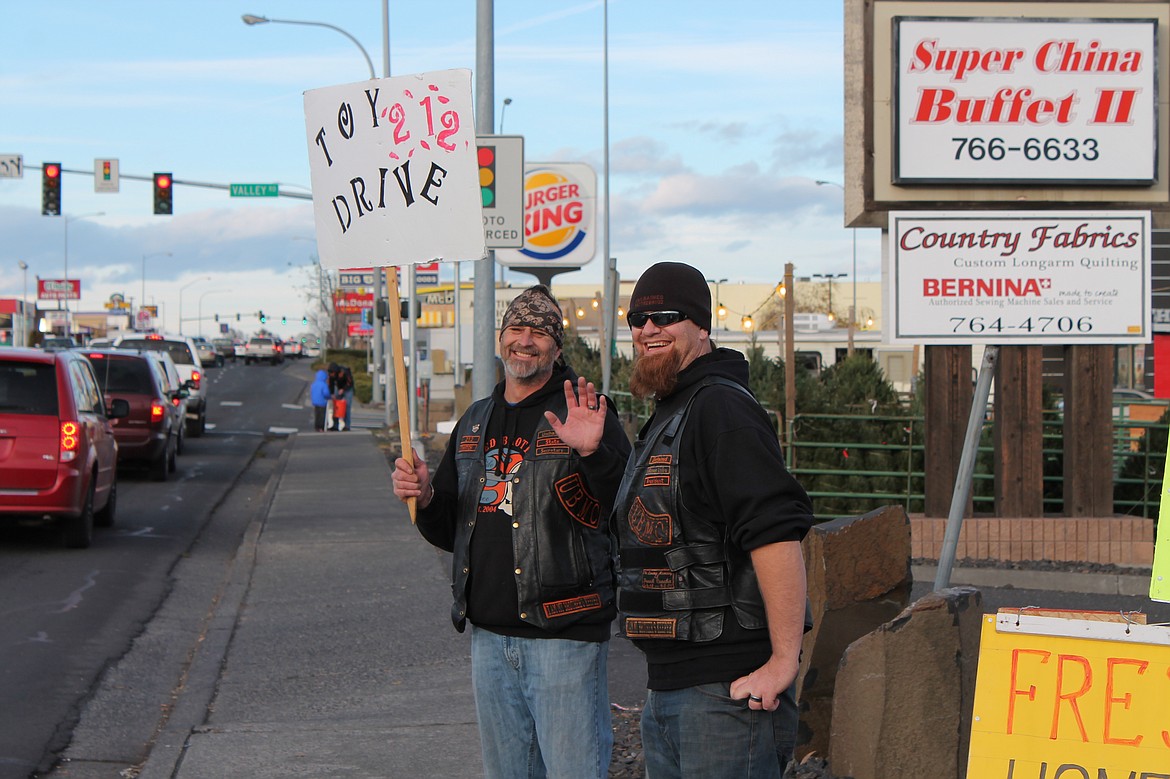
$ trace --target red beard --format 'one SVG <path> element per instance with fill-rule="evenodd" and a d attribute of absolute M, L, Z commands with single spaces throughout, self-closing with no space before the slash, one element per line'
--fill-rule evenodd
<path fill-rule="evenodd" d="M 653 356 L 642 355 L 635 360 L 630 380 L 630 391 L 635 397 L 661 399 L 669 395 L 676 386 L 678 375 L 682 367 L 682 354 L 675 348 L 671 348 L 667 353 Z"/>

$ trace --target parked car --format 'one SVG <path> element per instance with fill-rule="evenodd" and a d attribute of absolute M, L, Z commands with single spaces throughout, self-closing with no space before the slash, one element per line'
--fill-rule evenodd
<path fill-rule="evenodd" d="M 115 344 L 116 348 L 128 348 L 144 350 L 163 351 L 170 355 L 188 389 L 186 424 L 186 433 L 193 437 L 199 437 L 205 432 L 207 407 L 206 388 L 203 380 L 204 376 L 203 364 L 192 339 L 181 335 L 150 334 L 141 336 L 131 336 L 119 338 Z"/>
<path fill-rule="evenodd" d="M 129 404 L 123 399 L 115 399 L 107 405 L 89 360 L 79 351 L 67 350 L 54 352 L 25 348 L 0 349 L 0 519 L 57 521 L 61 523 L 63 542 L 71 548 L 87 548 L 92 542 L 94 526 L 112 526 L 117 506 L 117 444 L 112 423 L 129 415 Z"/>
<path fill-rule="evenodd" d="M 118 443 L 118 462 L 145 465 L 154 481 L 164 481 L 176 470 L 179 439 L 186 420 L 179 415 L 169 388 L 170 382 L 161 352 L 109 349 L 105 350 L 85 350 L 85 354 L 93 366 L 99 385 L 107 398 L 125 399 L 131 408 L 128 416 L 113 422 L 114 436 Z"/>

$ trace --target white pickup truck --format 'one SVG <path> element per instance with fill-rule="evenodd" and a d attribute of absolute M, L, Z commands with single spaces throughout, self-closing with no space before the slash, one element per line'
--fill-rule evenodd
<path fill-rule="evenodd" d="M 246 345 L 244 357 L 246 365 L 261 361 L 267 361 L 274 365 L 280 362 L 282 356 L 273 339 L 266 337 L 252 337 Z"/>

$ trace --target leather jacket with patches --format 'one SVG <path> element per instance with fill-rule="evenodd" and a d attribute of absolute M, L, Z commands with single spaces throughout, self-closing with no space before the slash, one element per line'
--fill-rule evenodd
<path fill-rule="evenodd" d="M 483 513 L 488 499 L 508 503 L 508 513 L 495 515 L 511 524 L 511 568 L 515 574 L 517 612 L 514 623 L 528 628 L 476 624 L 494 630 L 528 635 L 532 629 L 584 640 L 605 640 L 616 612 L 612 537 L 609 532 L 609 514 L 629 445 L 615 418 L 607 424 L 604 451 L 594 455 L 612 459 L 610 483 L 589 484 L 583 458 L 558 437 L 542 416 L 536 425 L 507 433 L 514 440 L 524 439 L 524 455 L 513 454 L 507 463 L 493 463 L 488 448 L 488 436 L 501 434 L 491 426 L 501 400 L 498 393 L 469 407 L 455 431 L 444 462 L 453 462 L 457 494 L 446 506 L 451 522 L 444 521 L 444 538 L 436 537 L 432 519 L 425 528 L 421 513 L 419 526 L 429 541 L 452 551 L 452 620 L 457 630 L 463 631 L 467 618 L 472 539 L 478 524 L 495 518 Z M 540 404 L 563 420 L 566 412 L 562 378 Z"/>
<path fill-rule="evenodd" d="M 668 407 L 659 407 L 652 422 L 637 441 L 616 500 L 617 532 L 619 540 L 619 621 L 621 634 L 632 639 L 661 639 L 700 642 L 714 641 L 723 633 L 725 616 L 730 612 L 744 629 L 757 630 L 767 626 L 764 604 L 749 554 L 728 540 L 728 526 L 688 510 L 679 497 L 679 448 L 689 409 L 700 391 L 717 384 L 751 395 L 743 386 L 721 376 L 710 376 L 670 397 Z"/>

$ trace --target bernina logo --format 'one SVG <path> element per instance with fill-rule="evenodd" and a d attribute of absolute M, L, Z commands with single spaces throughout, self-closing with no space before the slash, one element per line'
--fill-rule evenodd
<path fill-rule="evenodd" d="M 1008 278 L 924 278 L 923 283 L 923 297 L 1043 297 L 1043 291 L 1051 288 L 1051 278 L 1012 279 Z"/>

